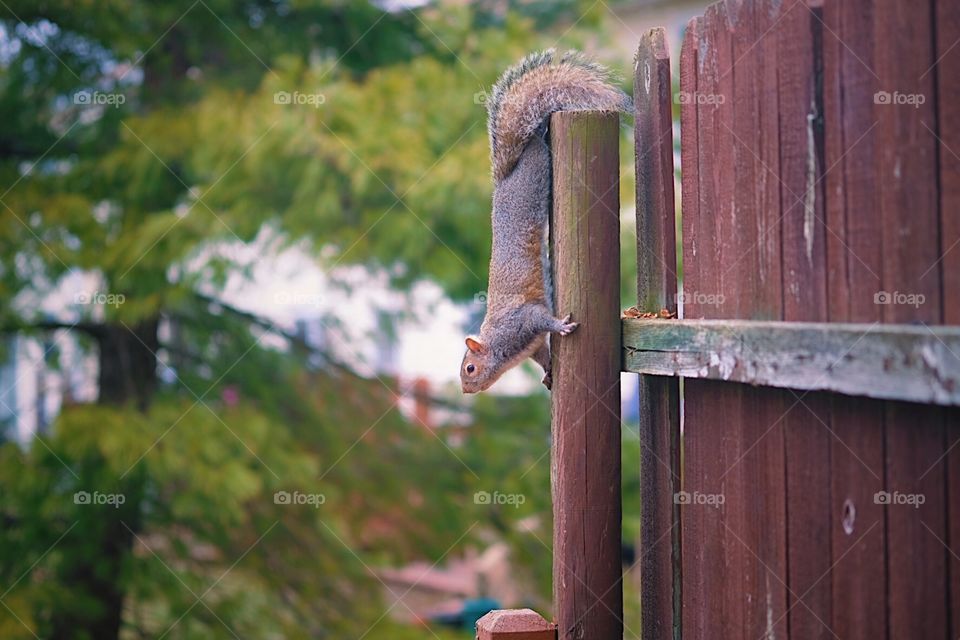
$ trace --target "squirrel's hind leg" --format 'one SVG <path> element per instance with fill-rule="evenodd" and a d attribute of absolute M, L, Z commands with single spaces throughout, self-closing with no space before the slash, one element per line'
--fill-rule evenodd
<path fill-rule="evenodd" d="M 545 336 L 541 345 L 533 354 L 532 359 L 540 365 L 544 371 L 542 382 L 549 391 L 552 385 L 551 355 L 547 338 Z"/>

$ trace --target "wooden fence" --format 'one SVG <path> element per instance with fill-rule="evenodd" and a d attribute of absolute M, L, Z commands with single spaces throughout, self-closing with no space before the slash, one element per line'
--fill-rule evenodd
<path fill-rule="evenodd" d="M 670 62 L 661 29 L 644 35 L 638 49 L 635 83 L 639 310 L 679 312 L 681 319 L 623 318 L 621 343 L 610 342 L 603 316 L 560 343 L 554 395 L 555 628 L 541 621 L 535 636 L 603 640 L 623 637 L 620 576 L 606 564 L 620 549 L 617 439 L 610 430 L 619 424 L 618 386 L 607 388 L 609 349 L 621 355 L 621 369 L 641 373 L 641 605 L 643 638 L 960 638 L 960 261 L 960 2 L 948 0 L 735 0 L 714 5 L 687 27 L 680 60 L 679 93 L 671 83 Z M 575 272 L 562 254 L 557 266 L 561 307 L 580 313 L 607 313 L 612 291 L 597 287 L 615 250 L 616 216 L 583 212 L 612 205 L 604 191 L 610 168 L 570 173 L 567 156 L 555 156 L 555 188 L 576 192 L 554 204 L 555 233 L 579 249 Z M 682 284 L 676 253 L 672 108 L 680 107 L 682 190 Z M 601 114 L 560 114 L 552 121 L 554 149 L 566 139 L 557 118 L 606 122 Z M 611 153 L 602 136 L 577 143 L 589 157 Z"/>

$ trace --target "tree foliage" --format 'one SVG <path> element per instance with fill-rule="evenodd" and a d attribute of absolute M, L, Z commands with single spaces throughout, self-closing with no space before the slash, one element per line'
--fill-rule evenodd
<path fill-rule="evenodd" d="M 271 253 L 295 243 L 308 246 L 333 277 L 346 264 L 387 271 L 397 289 L 431 278 L 458 300 L 485 289 L 490 185 L 483 93 L 504 66 L 568 30 L 557 19 L 594 27 L 600 14 L 587 2 L 518 3 L 504 14 L 500 3 L 390 11 L 375 3 L 326 0 L 107 1 L 10 1 L 0 19 L 0 118 L 0 328 L 23 335 L 70 334 L 98 358 L 100 395 L 96 404 L 67 404 L 48 435 L 0 446 L 0 585 L 0 636 L 5 638 L 228 637 L 404 638 L 406 633 L 390 621 L 374 568 L 424 557 L 436 559 L 494 539 L 509 540 L 542 605 L 549 596 L 549 419 L 542 396 L 512 401 L 478 399 L 468 447 L 459 447 L 399 414 L 395 381 L 359 375 L 322 353 L 320 363 L 298 339 L 216 300 L 229 277 L 249 273 L 252 261 L 223 247 L 237 242 Z M 96 276 L 99 291 L 122 297 L 121 304 L 75 304 L 50 316 L 43 299 L 78 272 Z M 474 504 L 477 490 L 526 495 L 519 508 Z M 282 493 L 323 496 L 323 504 L 283 504 Z M 576 45 L 576 31 L 564 34 L 564 44 Z"/>

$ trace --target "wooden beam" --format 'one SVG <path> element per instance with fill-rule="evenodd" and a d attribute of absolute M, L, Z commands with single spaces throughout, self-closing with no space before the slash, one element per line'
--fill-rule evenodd
<path fill-rule="evenodd" d="M 623 637 L 621 566 L 621 483 L 619 279 L 619 116 L 615 112 L 574 111 L 554 113 L 550 126 L 553 172 L 552 250 L 557 314 L 561 317 L 571 314 L 580 327 L 567 337 L 551 336 L 553 377 L 552 410 L 553 569 L 554 608 L 560 640 L 610 639 Z"/>
<path fill-rule="evenodd" d="M 809 390 L 825 390 L 856 396 L 956 406 L 960 405 L 960 327 L 944 326 L 780 322 L 731 320 L 659 320 L 623 319 L 623 370 L 645 374 L 732 381 L 764 386 Z"/>

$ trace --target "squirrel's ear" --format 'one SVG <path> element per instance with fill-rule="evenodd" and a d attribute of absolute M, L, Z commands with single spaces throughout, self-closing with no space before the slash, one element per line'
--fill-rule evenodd
<path fill-rule="evenodd" d="M 467 347 L 471 352 L 476 353 L 483 353 L 485 350 L 485 346 L 480 342 L 479 337 L 472 335 L 466 337 L 465 342 Z"/>

